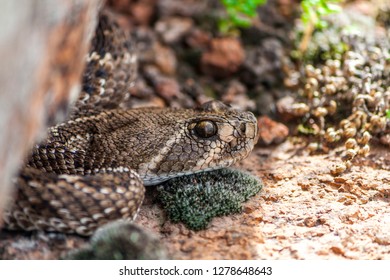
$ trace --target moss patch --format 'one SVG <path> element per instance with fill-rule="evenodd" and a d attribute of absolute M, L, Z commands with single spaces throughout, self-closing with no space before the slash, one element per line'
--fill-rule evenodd
<path fill-rule="evenodd" d="M 260 191 L 262 187 L 261 180 L 249 174 L 237 170 L 227 169 L 221 169 L 215 171 L 207 172 L 175 178 L 163 184 L 157 188 L 159 199 L 167 213 L 170 220 L 174 222 L 182 222 L 189 228 L 195 230 L 200 230 L 205 228 L 213 217 L 241 212 L 243 202 Z"/>

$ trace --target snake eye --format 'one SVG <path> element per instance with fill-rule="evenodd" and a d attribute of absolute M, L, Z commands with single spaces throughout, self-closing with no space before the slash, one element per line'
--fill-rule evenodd
<path fill-rule="evenodd" d="M 208 138 L 213 136 L 217 134 L 217 127 L 215 123 L 211 121 L 200 121 L 195 125 L 194 130 L 197 136 L 201 137 L 202 138 Z"/>

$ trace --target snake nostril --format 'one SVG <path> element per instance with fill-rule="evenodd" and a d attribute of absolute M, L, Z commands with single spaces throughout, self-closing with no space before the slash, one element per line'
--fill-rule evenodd
<path fill-rule="evenodd" d="M 242 133 L 245 134 L 246 130 L 246 124 L 245 123 L 241 123 L 239 128 Z"/>

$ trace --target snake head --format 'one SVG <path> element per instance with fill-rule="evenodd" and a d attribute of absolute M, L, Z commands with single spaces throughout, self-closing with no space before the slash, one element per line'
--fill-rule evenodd
<path fill-rule="evenodd" d="M 199 109 L 201 113 L 198 117 L 193 120 L 188 127 L 190 137 L 204 148 L 203 159 L 199 159 L 197 166 L 202 170 L 217 167 L 224 167 L 229 166 L 247 157 L 252 150 L 258 139 L 258 132 L 257 121 L 253 113 L 245 111 L 240 111 L 232 108 L 219 101 L 210 101 L 202 105 Z"/>
<path fill-rule="evenodd" d="M 253 113 L 240 111 L 232 108 L 218 101 L 211 101 L 194 110 L 190 109 L 172 110 L 169 117 L 164 117 L 172 120 L 165 130 L 173 128 L 170 132 L 171 137 L 165 142 L 165 146 L 159 153 L 152 158 L 148 164 L 144 164 L 139 172 L 144 179 L 145 184 L 155 184 L 170 178 L 229 166 L 247 157 L 254 147 L 258 138 L 258 134 L 257 121 Z M 164 123 L 168 123 L 165 119 Z M 142 173 L 146 173 L 145 177 Z"/>

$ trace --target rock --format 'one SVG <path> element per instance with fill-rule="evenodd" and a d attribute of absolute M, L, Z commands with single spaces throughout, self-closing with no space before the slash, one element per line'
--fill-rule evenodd
<path fill-rule="evenodd" d="M 146 0 L 142 1 L 126 0 L 109 0 L 107 3 L 108 6 L 122 14 L 125 14 L 126 17 L 130 19 L 130 21 L 134 24 L 144 25 L 148 25 L 151 21 L 156 9 L 156 0 Z"/>
<path fill-rule="evenodd" d="M 275 99 L 273 95 L 273 92 L 269 90 L 264 88 L 263 86 L 259 85 L 251 92 L 255 97 L 256 95 L 255 103 L 256 101 L 256 109 L 255 113 L 259 115 L 266 115 L 271 117 L 275 117 L 276 110 Z"/>
<path fill-rule="evenodd" d="M 144 79 L 141 77 L 135 81 L 134 87 L 130 88 L 129 91 L 131 98 L 129 98 L 125 104 L 121 104 L 121 108 L 126 109 L 130 108 L 149 107 L 166 107 L 164 100 L 160 97 L 156 96 L 153 88 L 148 85 Z"/>
<path fill-rule="evenodd" d="M 132 9 L 132 13 L 131 13 L 135 21 L 135 23 L 146 25 L 152 20 L 152 16 L 154 15 L 155 11 L 155 2 L 157 1 L 152 0 L 150 1 L 137 1 L 137 2 L 133 4 Z"/>
<path fill-rule="evenodd" d="M 157 94 L 166 100 L 171 100 L 175 98 L 177 98 L 180 93 L 180 87 L 176 80 L 175 79 L 165 78 L 160 78 L 156 83 L 155 87 Z"/>
<path fill-rule="evenodd" d="M 186 34 L 190 32 L 194 24 L 192 18 L 172 17 L 164 18 L 157 22 L 155 26 L 155 30 L 160 36 L 163 42 L 167 44 L 173 44 L 179 42 Z"/>
<path fill-rule="evenodd" d="M 230 81 L 229 82 L 221 97 L 221 101 L 230 105 L 237 109 L 244 110 L 254 111 L 255 109 L 255 102 L 248 97 L 246 93 L 247 93 L 247 88 L 242 83 L 235 79 Z"/>
<path fill-rule="evenodd" d="M 236 72 L 239 68 L 243 62 L 245 57 L 245 53 L 243 48 L 240 42 L 237 38 L 229 37 L 223 38 L 216 38 L 212 39 L 210 43 L 209 50 L 203 53 L 201 59 L 201 69 L 204 74 L 209 75 L 216 77 L 225 77 L 230 75 Z"/>
<path fill-rule="evenodd" d="M 265 84 L 269 86 L 277 86 L 281 84 L 284 79 L 282 62 L 285 56 L 283 46 L 278 40 L 272 38 L 270 39 L 266 39 L 262 41 L 260 46 L 251 47 L 245 48 L 246 55 L 245 60 L 242 66 L 242 71 L 240 74 L 242 80 L 249 86 L 255 86 L 261 84 Z"/>
<path fill-rule="evenodd" d="M 285 122 L 287 122 L 295 118 L 296 117 L 293 113 L 293 105 L 295 101 L 295 99 L 291 96 L 285 96 L 277 101 L 276 106 L 277 111 L 279 118 Z"/>
<path fill-rule="evenodd" d="M 154 58 L 154 63 L 161 71 L 164 74 L 170 75 L 170 76 L 175 74 L 177 66 L 177 60 L 175 54 L 172 49 L 164 46 L 159 43 L 156 43 L 153 48 L 153 51 L 155 55 Z"/>
<path fill-rule="evenodd" d="M 147 66 L 144 68 L 145 76 L 148 81 L 153 87 L 156 94 L 160 97 L 168 104 L 173 107 L 193 107 L 194 103 L 192 99 L 184 95 L 181 91 L 180 86 L 177 80 L 173 78 L 163 75 L 156 67 L 152 66 Z"/>
<path fill-rule="evenodd" d="M 158 16 L 162 17 L 166 16 L 170 16 L 174 15 L 179 16 L 191 17 L 205 13 L 207 10 L 208 4 L 208 0 L 159 0 L 157 4 L 157 8 Z"/>
<path fill-rule="evenodd" d="M 188 45 L 191 49 L 198 49 L 205 50 L 209 46 L 211 38 L 211 34 L 205 31 L 198 28 L 193 28 L 189 34 L 187 35 L 185 40 Z"/>
<path fill-rule="evenodd" d="M 132 31 L 131 34 L 131 39 L 134 43 L 135 41 L 138 57 L 138 61 L 141 66 L 144 64 L 153 62 L 154 56 L 155 56 L 153 47 L 158 41 L 158 40 L 157 36 L 152 28 L 143 26 L 141 26 Z"/>
<path fill-rule="evenodd" d="M 288 135 L 289 131 L 287 127 L 284 124 L 276 122 L 272 120 L 268 117 L 267 116 L 263 116 L 258 118 L 259 136 L 259 142 L 257 142 L 264 145 L 277 144 L 278 144 L 284 141 Z"/>
<path fill-rule="evenodd" d="M 183 83 L 182 88 L 183 93 L 187 96 L 189 96 L 196 101 L 198 105 L 199 105 L 212 100 L 212 98 L 206 96 L 203 87 L 193 79 L 189 78 Z"/>

